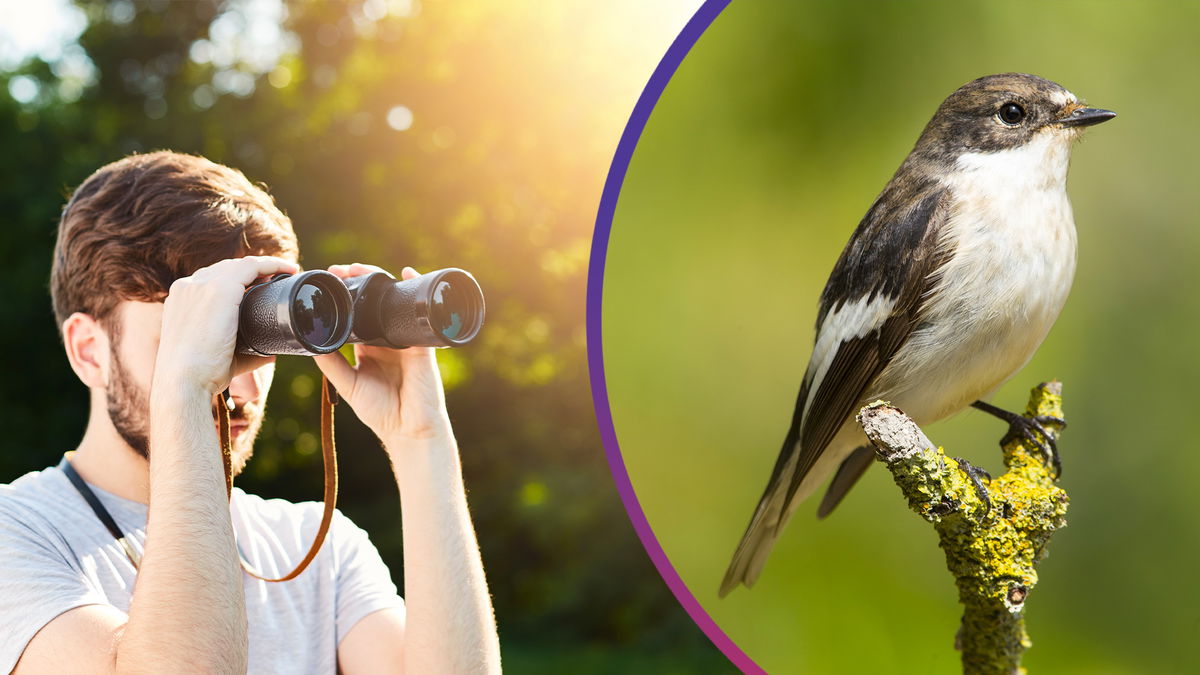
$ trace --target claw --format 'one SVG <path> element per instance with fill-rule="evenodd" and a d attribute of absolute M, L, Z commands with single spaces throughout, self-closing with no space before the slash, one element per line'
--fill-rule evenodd
<path fill-rule="evenodd" d="M 977 400 L 972 406 L 1009 423 L 1009 430 L 1000 441 L 1000 446 L 1003 447 L 1013 440 L 1024 440 L 1042 456 L 1043 460 L 1052 466 L 1055 479 L 1060 478 L 1062 474 L 1062 461 L 1057 449 L 1056 437 L 1043 425 L 1050 424 L 1058 425 L 1059 429 L 1066 428 L 1066 422 L 1062 418 L 1050 416 L 1025 417 Z"/>
<path fill-rule="evenodd" d="M 1061 478 L 1062 472 L 1062 465 L 1061 456 L 1058 452 L 1057 448 L 1056 437 L 1050 434 L 1043 425 L 1050 424 L 1054 424 L 1058 426 L 1059 430 L 1065 429 L 1067 425 L 1065 420 L 1058 417 L 1046 415 L 1032 418 L 1038 425 L 1039 432 L 1048 440 L 1053 452 L 1051 460 L 1054 470 L 1055 479 Z"/>
<path fill-rule="evenodd" d="M 1055 439 L 1039 421 L 1033 418 L 1018 417 L 1010 421 L 1010 427 L 1008 433 L 999 441 L 1002 447 L 1014 440 L 1025 440 L 1038 449 L 1046 460 L 1050 460 L 1056 453 L 1057 448 Z"/>
<path fill-rule="evenodd" d="M 1061 430 L 1067 428 L 1067 423 L 1065 419 L 1059 417 L 1047 415 L 1032 418 L 1042 424 L 1052 423 L 1058 425 Z"/>
<path fill-rule="evenodd" d="M 981 475 L 986 476 L 990 483 L 991 478 L 990 474 L 985 470 L 972 464 L 965 459 L 956 457 L 955 460 L 962 471 L 971 481 L 979 497 L 985 508 L 984 515 L 990 514 L 991 506 L 990 494 L 980 478 Z"/>

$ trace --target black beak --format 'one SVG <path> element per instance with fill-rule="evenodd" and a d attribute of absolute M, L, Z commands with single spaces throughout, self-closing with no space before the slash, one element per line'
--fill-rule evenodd
<path fill-rule="evenodd" d="M 1080 127 L 1089 126 L 1101 123 L 1114 118 L 1118 115 L 1114 111 L 1094 108 L 1081 108 L 1076 110 L 1070 115 L 1058 122 L 1059 125 L 1065 127 Z"/>

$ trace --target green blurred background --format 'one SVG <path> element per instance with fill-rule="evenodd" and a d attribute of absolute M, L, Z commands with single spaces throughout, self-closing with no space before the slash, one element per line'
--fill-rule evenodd
<path fill-rule="evenodd" d="M 130 152 L 167 148 L 203 154 L 266 183 L 297 225 L 306 268 L 362 260 L 392 269 L 458 266 L 474 271 L 489 299 L 489 321 L 476 344 L 440 353 L 473 513 L 498 617 L 506 666 L 514 673 L 727 672 L 732 668 L 681 610 L 649 563 L 617 498 L 598 438 L 587 381 L 583 324 L 586 265 L 596 204 L 620 131 L 650 71 L 697 3 L 449 1 L 286 2 L 276 0 L 89 2 L 4 0 L 0 5 L 0 254 L 4 267 L 3 389 L 0 396 L 6 450 L 0 454 L 0 482 L 49 465 L 78 442 L 86 420 L 86 393 L 68 367 L 57 336 L 46 287 L 57 216 L 68 192 L 95 169 Z M 309 500 L 322 493 L 317 427 L 319 371 L 305 358 L 281 358 L 263 435 L 239 486 L 266 495 Z M 402 585 L 400 516 L 394 484 L 375 438 L 343 407 L 339 416 L 343 511 L 367 530 Z"/>
<path fill-rule="evenodd" d="M 603 332 L 607 383 L 620 445 L 641 504 L 672 562 L 700 601 L 729 635 L 768 671 L 782 673 L 953 673 L 960 668 L 952 643 L 961 611 L 932 528 L 906 509 L 887 472 L 873 468 L 838 511 L 823 523 L 815 520 L 816 501 L 801 506 L 755 587 L 717 600 L 717 586 L 778 454 L 811 347 L 817 297 L 847 238 L 944 97 L 966 81 L 995 72 L 1028 71 L 1058 81 L 1094 105 L 1119 112 L 1117 120 L 1090 130 L 1075 150 L 1070 186 L 1079 233 L 1079 269 L 1067 307 L 1036 357 L 992 401 L 1011 409 L 1023 409 L 1030 387 L 1050 378 L 1063 380 L 1069 428 L 1060 443 L 1072 505 L 1068 528 L 1055 537 L 1026 614 L 1034 645 L 1025 658 L 1030 672 L 1071 674 L 1200 672 L 1195 640 L 1200 633 L 1200 513 L 1195 498 L 1200 446 L 1190 428 L 1200 367 L 1193 343 L 1200 321 L 1196 160 L 1200 6 L 1193 2 L 734 2 L 702 37 L 665 90 L 636 149 L 617 207 L 605 273 Z M 995 472 L 1001 469 L 996 443 L 1005 430 L 998 421 L 973 410 L 926 429 L 935 442 Z"/>

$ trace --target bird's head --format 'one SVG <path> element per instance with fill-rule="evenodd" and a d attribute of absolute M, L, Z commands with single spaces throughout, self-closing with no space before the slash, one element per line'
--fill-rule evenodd
<path fill-rule="evenodd" d="M 967 83 L 950 95 L 941 105 L 918 141 L 917 150 L 923 154 L 933 154 L 946 158 L 955 157 L 965 152 L 976 153 L 998 152 L 1023 147 L 1037 140 L 1041 144 L 1066 147 L 1086 127 L 1106 121 L 1117 115 L 1112 111 L 1087 107 L 1072 93 L 1058 84 L 1037 76 L 1019 73 L 1007 73 L 986 76 Z"/>

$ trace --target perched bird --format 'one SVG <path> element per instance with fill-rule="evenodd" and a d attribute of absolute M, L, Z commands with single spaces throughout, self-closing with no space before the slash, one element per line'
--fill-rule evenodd
<path fill-rule="evenodd" d="M 820 518 L 830 513 L 873 460 L 872 451 L 853 417 L 860 407 L 876 399 L 888 400 L 919 424 L 929 424 L 973 405 L 1010 423 L 1009 434 L 1030 438 L 1057 467 L 1057 450 L 1041 424 L 1059 420 L 1030 420 L 983 402 L 1029 360 L 1061 311 L 1072 283 L 1076 256 L 1076 232 L 1065 186 L 1071 146 L 1083 128 L 1114 118 L 1115 112 L 1087 107 L 1061 85 L 1033 75 L 1009 73 L 983 77 L 963 85 L 941 104 L 910 153 L 854 231 L 821 294 L 814 349 L 800 389 L 791 426 L 765 490 L 721 584 L 721 597 L 739 584 L 752 585 L 759 575 L 770 551 L 795 509 L 836 469 L 836 474 L 817 512 Z"/>

